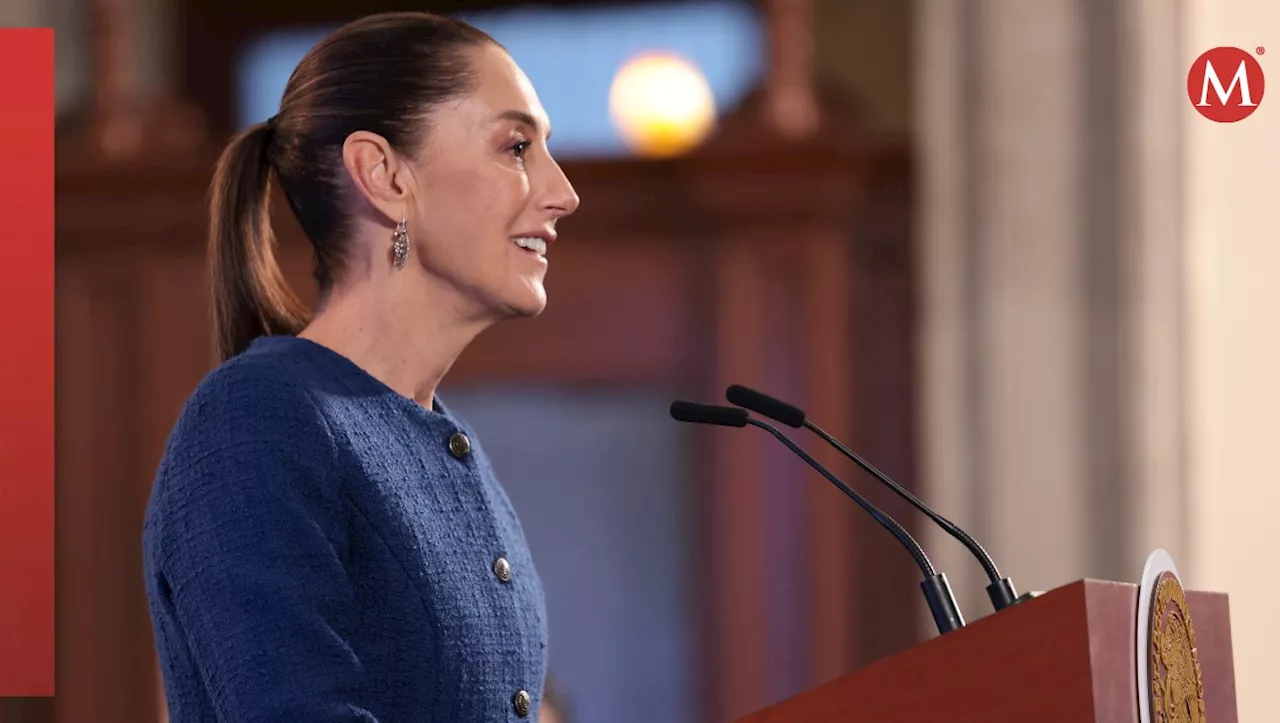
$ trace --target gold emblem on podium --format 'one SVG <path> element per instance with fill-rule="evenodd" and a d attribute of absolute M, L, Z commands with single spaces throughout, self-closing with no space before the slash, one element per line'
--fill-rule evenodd
<path fill-rule="evenodd" d="M 1196 646 L 1195 633 L 1184 591 L 1176 575 L 1170 572 L 1162 572 L 1157 579 L 1152 597 L 1149 627 L 1149 658 L 1151 723 L 1206 723 L 1204 690 Z"/>

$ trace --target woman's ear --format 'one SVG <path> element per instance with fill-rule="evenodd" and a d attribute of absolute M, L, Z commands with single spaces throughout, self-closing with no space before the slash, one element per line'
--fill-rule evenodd
<path fill-rule="evenodd" d="M 390 223 L 396 223 L 401 219 L 410 200 L 413 180 L 410 168 L 382 136 L 366 131 L 357 131 L 347 137 L 341 150 L 344 166 L 357 192 L 372 206 L 382 213 Z"/>

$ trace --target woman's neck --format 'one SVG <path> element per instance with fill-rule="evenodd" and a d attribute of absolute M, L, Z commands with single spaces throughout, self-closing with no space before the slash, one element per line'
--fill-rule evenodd
<path fill-rule="evenodd" d="M 394 391 L 428 408 L 432 407 L 437 388 L 456 360 L 470 343 L 490 323 L 466 316 L 456 297 L 443 293 L 433 294 L 418 284 L 400 286 L 397 294 L 391 288 L 378 288 L 372 284 L 362 284 L 357 287 L 333 291 L 320 306 L 309 324 L 299 335 L 343 355 Z M 415 299 L 404 298 L 409 288 L 416 288 Z"/>

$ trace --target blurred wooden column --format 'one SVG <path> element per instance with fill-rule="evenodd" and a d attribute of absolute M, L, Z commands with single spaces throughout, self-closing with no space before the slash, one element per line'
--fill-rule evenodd
<path fill-rule="evenodd" d="M 709 469 L 705 518 L 709 533 L 702 566 L 710 614 L 707 618 L 708 721 L 729 721 L 854 669 L 860 634 L 858 624 L 863 610 L 855 582 L 861 574 L 852 502 L 767 434 L 751 429 L 706 434 Z M 819 161 L 813 148 L 797 150 L 793 168 L 786 161 L 788 151 L 775 149 L 757 161 L 736 164 L 741 178 L 716 190 L 701 188 L 710 217 L 724 219 L 724 230 L 709 245 L 712 301 L 710 321 L 717 334 L 709 351 L 713 360 L 703 399 L 722 404 L 727 385 L 740 383 L 779 395 L 803 407 L 837 437 L 853 439 L 856 365 L 851 354 L 851 296 L 853 215 L 846 210 L 858 201 L 858 159 L 847 149 Z M 801 438 L 812 454 L 842 478 L 851 479 L 851 465 L 830 450 Z M 791 186 L 787 193 L 774 190 L 768 179 Z"/>
<path fill-rule="evenodd" d="M 133 164 L 143 160 L 167 158 L 179 160 L 190 157 L 204 149 L 208 137 L 200 111 L 174 97 L 171 84 L 148 88 L 143 80 L 141 48 L 138 35 L 141 11 L 163 8 L 167 0 L 87 0 L 91 13 L 91 42 L 94 72 L 87 126 L 71 141 L 80 161 L 90 164 L 104 163 L 104 173 L 114 164 Z M 175 34 L 172 28 L 161 28 L 161 37 L 172 38 Z M 166 59 L 162 52 L 155 59 Z"/>
<path fill-rule="evenodd" d="M 839 113 L 841 103 L 820 93 L 814 74 L 812 0 L 765 0 L 768 63 L 762 83 L 689 162 L 710 157 L 771 158 L 757 167 L 742 159 L 743 171 L 763 170 L 787 157 L 797 169 L 825 156 L 800 183 L 812 195 L 796 200 L 791 224 L 736 229 L 716 245 L 715 268 L 720 333 L 709 396 L 722 404 L 726 384 L 740 383 L 777 393 L 804 407 L 838 438 L 854 441 L 856 368 L 851 352 L 855 226 L 851 210 L 858 202 L 857 126 Z M 729 720 L 854 669 L 858 654 L 864 608 L 858 594 L 858 512 L 843 495 L 774 440 L 747 429 L 747 435 L 716 435 L 712 443 L 717 470 L 706 569 L 711 573 L 708 668 L 713 679 L 707 720 Z M 827 447 L 803 440 L 817 459 L 843 478 L 852 478 L 852 465 Z M 780 197 L 725 201 L 718 213 L 731 216 L 754 204 L 786 203 Z M 776 169 L 779 184 L 792 172 Z M 779 504 L 779 497 L 799 500 L 796 505 Z"/>
<path fill-rule="evenodd" d="M 1147 550 L 1159 544 L 1177 553 L 1183 541 L 1179 459 L 1186 412 L 1178 380 L 1182 373 L 1181 244 L 1169 210 L 1179 208 L 1178 124 L 1185 115 L 1184 68 L 1177 60 L 1177 3 L 1058 0 L 1029 3 L 966 3 L 928 0 L 918 3 L 916 92 L 921 175 L 922 378 L 927 498 L 981 540 L 1022 590 L 1051 588 L 1083 576 L 1136 580 Z M 971 618 L 990 612 L 975 565 L 954 542 L 931 530 L 926 537 L 955 582 L 962 605 Z"/>
<path fill-rule="evenodd" d="M 792 248 L 799 257 L 798 297 L 793 303 L 791 320 L 804 319 L 803 382 L 798 388 L 810 414 L 839 438 L 852 439 L 854 363 L 850 352 L 851 318 L 852 228 L 823 228 L 817 223 L 813 229 L 797 229 Z M 853 591 L 858 572 L 854 552 L 854 512 L 849 502 L 815 471 L 806 470 L 803 476 L 805 507 L 806 617 L 807 683 L 814 686 L 852 670 L 860 609 Z M 814 32 L 815 10 L 813 0 L 766 0 L 768 62 L 761 109 L 766 128 L 779 144 L 815 143 L 825 121 L 831 126 L 831 111 L 822 107 L 814 65 Z M 842 477 L 848 477 L 852 466 L 831 448 L 821 445 L 812 452 L 819 461 Z"/>
<path fill-rule="evenodd" d="M 768 60 L 765 81 L 765 115 L 771 129 L 783 138 L 795 140 L 807 139 L 817 132 L 820 119 L 820 111 L 814 74 L 813 45 L 814 0 L 767 0 L 765 6 L 767 14 Z"/>
<path fill-rule="evenodd" d="M 203 223 L 198 197 L 210 160 L 202 114 L 179 99 L 157 64 L 173 61 L 177 54 L 162 52 L 175 33 L 155 20 L 170 17 L 170 0 L 84 0 L 89 15 L 92 80 L 89 101 L 65 125 L 58 139 L 57 474 L 57 693 L 51 704 L 30 712 L 27 719 L 65 723 L 156 723 L 165 717 L 143 584 L 141 550 L 142 517 L 162 440 L 174 410 L 155 399 L 155 390 L 190 385 L 188 366 L 158 366 L 147 350 L 172 342 L 191 319 L 156 295 L 157 284 L 179 283 L 199 289 L 198 260 Z M 196 252 L 188 273 L 182 264 L 152 263 L 144 249 L 157 239 L 166 247 Z M 193 169 L 201 180 L 193 187 Z"/>

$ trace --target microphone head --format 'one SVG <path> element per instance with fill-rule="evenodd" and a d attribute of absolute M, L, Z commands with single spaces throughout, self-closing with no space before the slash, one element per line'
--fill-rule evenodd
<path fill-rule="evenodd" d="M 671 415 L 675 420 L 688 423 L 735 427 L 745 427 L 749 416 L 746 410 L 730 407 L 708 405 L 679 400 L 672 403 L 670 410 Z"/>
<path fill-rule="evenodd" d="M 790 427 L 799 428 L 805 423 L 806 415 L 803 410 L 757 391 L 741 385 L 735 384 L 728 387 L 726 391 L 726 398 L 730 403 L 774 420 Z"/>

